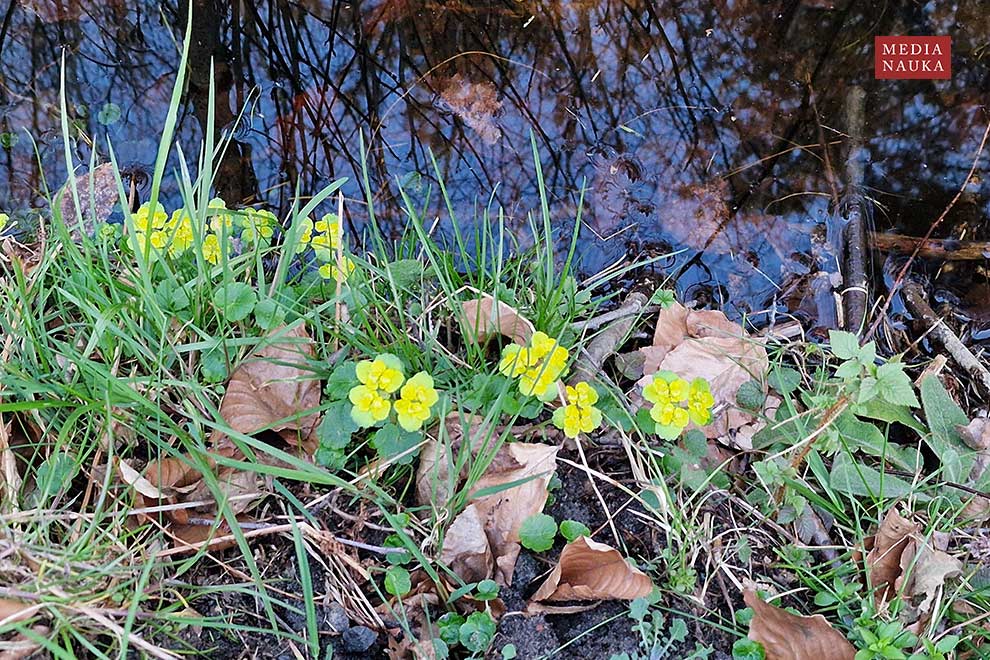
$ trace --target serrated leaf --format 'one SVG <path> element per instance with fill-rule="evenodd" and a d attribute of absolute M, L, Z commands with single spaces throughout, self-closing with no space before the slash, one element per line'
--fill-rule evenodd
<path fill-rule="evenodd" d="M 841 363 L 835 372 L 835 376 L 844 380 L 859 377 L 862 371 L 862 366 L 858 361 L 852 360 L 848 360 Z"/>
<path fill-rule="evenodd" d="M 407 289 L 421 282 L 425 272 L 424 265 L 419 261 L 415 259 L 402 259 L 387 264 L 388 271 L 398 289 Z"/>
<path fill-rule="evenodd" d="M 881 399 L 873 399 L 862 404 L 854 405 L 854 411 L 858 416 L 890 423 L 899 423 L 921 434 L 929 433 L 927 428 L 913 416 L 908 406 L 893 404 Z"/>
<path fill-rule="evenodd" d="M 919 405 L 911 380 L 904 371 L 903 366 L 900 362 L 888 362 L 877 368 L 877 385 L 880 396 L 889 403 L 914 407 Z"/>
<path fill-rule="evenodd" d="M 325 412 L 323 419 L 317 430 L 317 436 L 320 448 L 343 450 L 350 444 L 352 434 L 358 430 L 358 426 L 353 420 L 350 414 L 350 403 L 346 401 L 336 401 L 329 406 Z"/>
<path fill-rule="evenodd" d="M 404 465 L 411 464 L 418 451 L 408 451 L 419 443 L 423 438 L 421 433 L 408 432 L 393 423 L 387 423 L 373 435 L 370 445 L 377 450 L 382 459 L 389 460 L 406 452 L 402 457 L 392 461 L 397 465 Z"/>
<path fill-rule="evenodd" d="M 324 391 L 329 399 L 334 400 L 342 400 L 347 399 L 349 393 L 352 388 L 358 384 L 356 373 L 356 365 L 354 361 L 348 360 L 337 365 L 328 378 Z"/>
<path fill-rule="evenodd" d="M 785 395 L 791 393 L 799 387 L 801 382 L 801 375 L 797 370 L 786 367 L 779 367 L 772 370 L 768 376 L 768 382 L 769 386 L 779 393 Z"/>
<path fill-rule="evenodd" d="M 829 340 L 832 352 L 837 358 L 844 360 L 849 360 L 857 358 L 860 353 L 860 348 L 859 341 L 856 335 L 845 331 L 833 330 L 829 330 Z"/>

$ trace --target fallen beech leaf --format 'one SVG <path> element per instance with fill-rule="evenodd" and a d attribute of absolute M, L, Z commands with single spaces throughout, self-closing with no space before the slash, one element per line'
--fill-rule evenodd
<path fill-rule="evenodd" d="M 987 468 L 990 464 L 990 419 L 984 418 L 976 418 L 966 425 L 956 425 L 956 430 L 965 444 L 977 453 L 968 477 L 967 486 L 978 487 L 983 478 Z M 961 514 L 964 519 L 985 520 L 990 516 L 990 500 L 983 496 L 974 496 L 963 507 Z"/>
<path fill-rule="evenodd" d="M 486 473 L 476 482 L 473 493 L 478 493 L 519 481 L 526 480 L 518 485 L 476 498 L 457 517 L 452 524 L 460 530 L 477 528 L 471 519 L 477 517 L 494 561 L 495 580 L 502 585 L 511 584 L 514 567 L 520 551 L 519 527 L 526 518 L 542 511 L 547 497 L 547 487 L 556 469 L 556 455 L 558 448 L 554 446 L 516 442 L 508 442 L 500 448 Z M 468 567 L 474 576 L 481 573 L 477 559 L 480 545 L 473 540 L 468 543 L 457 543 L 462 534 L 445 538 L 441 554 L 448 564 Z M 468 581 L 476 578 L 461 576 Z"/>
<path fill-rule="evenodd" d="M 744 592 L 744 601 L 753 611 L 748 638 L 762 644 L 766 652 L 766 660 L 852 660 L 857 650 L 820 615 L 810 616 L 796 615 L 766 603 L 751 589 Z"/>
<path fill-rule="evenodd" d="M 476 505 L 471 504 L 453 520 L 445 535 L 440 559 L 446 564 L 459 576 L 467 582 L 476 582 L 490 578 L 493 570 L 493 559 L 490 545 L 484 529 L 484 525 Z"/>
<path fill-rule="evenodd" d="M 919 525 L 902 516 L 893 506 L 882 521 L 876 535 L 873 538 L 873 546 L 867 556 L 866 561 L 871 585 L 874 589 L 874 597 L 877 604 L 887 601 L 896 593 L 897 587 L 896 580 L 902 575 L 901 558 L 910 541 L 910 537 L 919 531 Z"/>
<path fill-rule="evenodd" d="M 465 124 L 476 132 L 486 144 L 493 145 L 501 138 L 501 130 L 496 122 L 502 108 L 495 85 L 488 81 L 474 82 L 457 73 L 440 88 L 440 98 L 450 111 L 456 114 Z"/>
<path fill-rule="evenodd" d="M 695 378 L 703 378 L 709 382 L 716 405 L 726 408 L 702 429 L 708 438 L 732 441 L 741 449 L 752 449 L 751 435 L 762 425 L 750 412 L 739 409 L 736 403 L 736 395 L 741 385 L 750 380 L 762 381 L 769 364 L 765 348 L 760 340 L 749 336 L 742 327 L 728 320 L 721 311 L 690 311 L 677 302 L 659 313 L 652 346 L 639 349 L 644 357 L 642 386 L 657 370 L 668 370 L 689 381 Z M 736 438 L 736 432 L 744 426 L 748 429 Z"/>
<path fill-rule="evenodd" d="M 608 599 L 630 600 L 649 595 L 654 587 L 649 577 L 628 563 L 616 549 L 583 536 L 567 544 L 562 551 L 557 565 L 531 599 L 535 601 L 597 600 Z"/>
<path fill-rule="evenodd" d="M 920 631 L 930 619 L 934 602 L 946 580 L 961 575 L 963 567 L 962 563 L 942 550 L 934 548 L 924 539 L 915 537 L 911 539 L 901 556 L 902 575 L 897 581 L 896 586 L 899 592 L 903 593 L 911 609 L 910 616 L 916 620 L 912 628 Z"/>
<path fill-rule="evenodd" d="M 142 495 L 148 498 L 161 500 L 165 497 L 161 490 L 145 478 L 126 461 L 122 459 L 117 459 L 117 466 L 123 480 Z"/>
<path fill-rule="evenodd" d="M 313 345 L 304 324 L 300 323 L 288 329 L 283 326 L 274 330 L 269 336 L 273 340 L 264 344 L 254 355 L 240 364 L 233 373 L 220 406 L 220 415 L 237 432 L 250 435 L 264 429 L 270 429 L 280 433 L 287 442 L 300 445 L 309 455 L 316 451 L 315 430 L 319 422 L 319 414 L 314 412 L 295 419 L 286 419 L 303 411 L 316 409 L 320 406 L 321 386 L 313 372 L 304 368 L 305 363 L 315 356 Z"/>
<path fill-rule="evenodd" d="M 462 474 L 453 476 L 449 473 L 452 461 L 456 461 L 462 445 L 464 436 L 469 435 L 471 439 L 472 455 L 476 454 L 490 434 L 485 432 L 489 429 L 481 427 L 485 419 L 476 415 L 462 415 L 458 413 L 452 413 L 443 420 L 443 434 L 438 425 L 435 433 L 430 434 L 431 438 L 422 448 L 416 478 L 417 501 L 420 505 L 444 507 L 448 503 L 449 495 L 465 475 L 471 461 L 466 461 L 462 469 Z"/>
<path fill-rule="evenodd" d="M 9 623 L 23 619 L 30 615 L 30 610 L 35 609 L 35 605 L 23 602 L 5 598 L 0 598 L 0 622 L 4 622 Z"/>
<path fill-rule="evenodd" d="M 536 329 L 532 323 L 507 304 L 496 300 L 490 295 L 481 293 L 479 298 L 462 303 L 466 340 L 478 343 L 482 342 L 492 335 L 500 334 L 512 339 L 516 344 L 527 345 Z"/>

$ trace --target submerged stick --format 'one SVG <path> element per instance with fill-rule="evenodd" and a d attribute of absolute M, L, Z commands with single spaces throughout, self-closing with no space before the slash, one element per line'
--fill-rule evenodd
<path fill-rule="evenodd" d="M 950 261 L 972 261 L 990 259 L 990 241 L 963 241 L 952 239 L 940 239 L 916 237 L 898 234 L 869 232 L 869 245 L 877 250 L 901 253 L 916 254 L 922 258 L 940 259 Z"/>
<path fill-rule="evenodd" d="M 990 401 L 990 372 L 944 323 L 942 319 L 932 309 L 926 301 L 924 289 L 920 284 L 913 282 L 904 282 L 901 291 L 907 308 L 923 326 L 935 342 L 942 346 L 952 358 L 970 377 L 982 396 Z"/>
<path fill-rule="evenodd" d="M 845 192 L 841 210 L 844 222 L 842 236 L 844 325 L 847 330 L 859 334 L 862 330 L 869 299 L 869 292 L 867 276 L 867 257 L 865 221 L 866 203 L 863 195 L 865 151 L 863 145 L 865 106 L 865 92 L 861 87 L 853 86 L 848 92 L 845 102 L 845 121 L 850 140 L 845 160 Z"/>

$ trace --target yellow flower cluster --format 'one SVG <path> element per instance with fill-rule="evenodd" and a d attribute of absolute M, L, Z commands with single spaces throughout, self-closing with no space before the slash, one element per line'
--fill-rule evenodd
<path fill-rule="evenodd" d="M 261 239 L 267 240 L 271 239 L 274 233 L 274 228 L 278 223 L 276 216 L 268 210 L 247 208 L 239 219 L 242 230 L 240 236 L 242 240 L 249 244 L 253 244 L 257 242 Z"/>
<path fill-rule="evenodd" d="M 656 424 L 656 432 L 662 437 L 669 439 L 676 438 L 685 427 L 692 421 L 699 426 L 707 424 L 711 421 L 711 411 L 714 401 L 708 382 L 701 378 L 696 378 L 690 383 L 669 371 L 661 371 L 656 373 L 651 381 L 643 388 L 643 395 L 646 400 L 653 404 L 650 410 L 650 416 Z"/>
<path fill-rule="evenodd" d="M 373 360 L 363 360 L 356 364 L 356 375 L 360 383 L 349 391 L 349 399 L 353 406 L 351 412 L 352 419 L 362 428 L 372 426 L 387 419 L 393 407 L 392 396 L 399 389 L 399 398 L 393 403 L 399 425 L 408 432 L 418 430 L 431 415 L 433 406 L 439 399 L 432 377 L 425 372 L 419 372 L 406 381 L 403 371 L 403 366 L 396 356 L 382 353 Z"/>
<path fill-rule="evenodd" d="M 356 268 L 354 262 L 346 255 L 341 224 L 337 214 L 328 213 L 315 223 L 309 218 L 301 219 L 296 242 L 295 253 L 299 254 L 305 252 L 308 248 L 312 248 L 316 257 L 322 264 L 319 269 L 319 273 L 323 279 L 344 282 Z M 341 262 L 338 266 L 338 251 L 343 252 Z"/>
<path fill-rule="evenodd" d="M 8 224 L 10 219 L 8 214 L 0 212 L 0 233 L 4 230 Z"/>
<path fill-rule="evenodd" d="M 565 375 L 569 353 L 567 349 L 559 345 L 557 341 L 539 330 L 532 337 L 527 348 L 514 343 L 504 348 L 499 367 L 500 372 L 507 376 L 519 379 L 519 391 L 526 396 L 534 395 L 542 401 L 549 401 L 555 397 L 557 380 Z"/>
<path fill-rule="evenodd" d="M 566 386 L 566 404 L 554 411 L 552 420 L 555 426 L 563 430 L 566 437 L 575 438 L 581 433 L 589 433 L 600 426 L 602 419 L 602 412 L 595 406 L 599 397 L 597 391 L 586 382 L 582 381 L 573 386 Z"/>

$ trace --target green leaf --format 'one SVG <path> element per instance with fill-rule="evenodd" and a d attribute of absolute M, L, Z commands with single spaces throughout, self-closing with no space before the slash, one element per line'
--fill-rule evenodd
<path fill-rule="evenodd" d="M 106 102 L 97 114 L 97 121 L 104 126 L 108 126 L 117 122 L 121 117 L 121 108 L 117 104 L 110 102 Z"/>
<path fill-rule="evenodd" d="M 317 430 L 317 438 L 320 446 L 329 449 L 342 450 L 348 447 L 353 433 L 357 431 L 358 427 L 351 417 L 349 409 L 351 405 L 349 401 L 336 401 L 329 405 Z"/>
<path fill-rule="evenodd" d="M 858 393 L 856 401 L 857 404 L 862 404 L 874 399 L 880 394 L 880 388 L 879 381 L 875 378 L 868 376 L 860 381 Z"/>
<path fill-rule="evenodd" d="M 470 614 L 459 630 L 459 641 L 467 650 L 473 653 L 482 653 L 489 647 L 495 635 L 496 625 L 491 616 L 486 612 L 477 611 Z"/>
<path fill-rule="evenodd" d="M 853 407 L 853 411 L 860 417 L 892 423 L 896 422 L 914 430 L 920 434 L 928 433 L 927 428 L 913 416 L 908 406 L 893 404 L 881 399 L 873 399 L 862 404 L 858 404 Z"/>
<path fill-rule="evenodd" d="M 835 376 L 844 380 L 857 378 L 861 375 L 863 368 L 859 362 L 854 360 L 848 360 L 841 363 L 835 372 Z"/>
<path fill-rule="evenodd" d="M 202 355 L 199 364 L 201 374 L 207 383 L 219 383 L 225 381 L 228 376 L 228 365 L 226 353 L 222 344 L 218 342 L 217 346 Z"/>
<path fill-rule="evenodd" d="M 399 455 L 417 445 L 423 438 L 422 433 L 408 432 L 393 423 L 388 423 L 376 432 L 371 440 L 371 446 L 376 449 L 381 457 L 387 460 Z M 411 451 L 393 463 L 397 465 L 410 465 L 419 451 Z"/>
<path fill-rule="evenodd" d="M 920 389 L 924 412 L 931 434 L 931 445 L 937 456 L 944 449 L 949 447 L 966 448 L 964 443 L 956 430 L 956 425 L 965 425 L 969 423 L 968 417 L 962 409 L 951 397 L 937 377 L 929 376 L 922 381 Z"/>
<path fill-rule="evenodd" d="M 912 495 L 920 501 L 929 501 L 930 497 L 916 490 L 911 483 L 891 475 L 882 474 L 877 470 L 857 462 L 848 455 L 845 451 L 835 456 L 829 480 L 830 485 L 834 490 L 856 496 L 867 496 L 876 499 L 892 499 Z"/>
<path fill-rule="evenodd" d="M 424 266 L 419 260 L 413 259 L 403 259 L 389 263 L 387 267 L 390 274 L 397 288 L 402 289 L 407 289 L 416 284 L 420 283 L 424 275 Z"/>
<path fill-rule="evenodd" d="M 384 585 L 387 592 L 395 596 L 402 596 L 408 593 L 411 588 L 411 580 L 409 572 L 404 568 L 400 566 L 392 566 L 387 569 L 384 582 Z"/>
<path fill-rule="evenodd" d="M 271 298 L 264 298 L 254 307 L 255 320 L 259 328 L 269 331 L 279 326 L 285 320 L 285 312 L 277 302 Z"/>
<path fill-rule="evenodd" d="M 337 365 L 329 376 L 324 390 L 330 400 L 346 400 L 351 389 L 358 384 L 356 373 L 356 362 L 348 360 Z"/>
<path fill-rule="evenodd" d="M 230 282 L 216 289 L 213 296 L 213 304 L 229 322 L 238 322 L 246 318 L 253 310 L 257 300 L 257 295 L 252 286 L 242 282 Z"/>
<path fill-rule="evenodd" d="M 768 377 L 768 382 L 769 386 L 779 393 L 784 395 L 789 394 L 795 390 L 800 386 L 801 380 L 800 372 L 794 369 L 786 367 L 777 367 L 771 371 Z"/>
<path fill-rule="evenodd" d="M 347 454 L 342 450 L 319 446 L 314 454 L 314 459 L 318 465 L 322 466 L 332 471 L 337 471 L 342 469 L 346 465 Z"/>
<path fill-rule="evenodd" d="M 498 597 L 499 587 L 495 580 L 487 579 L 479 582 L 476 588 L 476 596 L 477 600 L 485 601 L 492 600 Z"/>
<path fill-rule="evenodd" d="M 584 524 L 578 521 L 570 520 L 565 520 L 560 523 L 560 533 L 569 543 L 582 536 L 591 536 L 591 530 Z"/>
<path fill-rule="evenodd" d="M 36 473 L 36 487 L 40 497 L 47 498 L 53 496 L 68 486 L 76 471 L 77 467 L 72 457 L 64 452 L 54 452 L 38 466 Z"/>
<path fill-rule="evenodd" d="M 448 612 L 441 616 L 437 621 L 437 625 L 440 638 L 449 645 L 453 645 L 459 643 L 459 635 L 460 627 L 465 623 L 465 619 L 462 615 L 452 612 Z"/>
<path fill-rule="evenodd" d="M 550 515 L 540 513 L 532 516 L 523 521 L 519 530 L 520 542 L 526 548 L 535 552 L 544 552 L 552 547 L 557 530 L 557 523 Z"/>
<path fill-rule="evenodd" d="M 899 362 L 888 362 L 877 368 L 877 385 L 880 396 L 889 403 L 914 407 L 919 405 L 910 377 L 904 371 L 904 365 Z"/>
<path fill-rule="evenodd" d="M 517 650 L 514 644 L 511 643 L 504 645 L 501 651 L 502 659 L 505 660 L 515 660 L 517 657 Z"/>
<path fill-rule="evenodd" d="M 734 642 L 732 648 L 732 656 L 733 660 L 765 660 L 766 654 L 763 646 L 758 642 L 745 638 L 741 638 Z"/>
<path fill-rule="evenodd" d="M 752 411 L 758 411 L 762 409 L 766 398 L 762 385 L 757 380 L 750 380 L 741 384 L 736 394 L 736 402 L 741 408 Z"/>
<path fill-rule="evenodd" d="M 833 330 L 829 330 L 829 338 L 832 351 L 835 356 L 840 359 L 847 360 L 855 359 L 859 356 L 861 351 L 858 339 L 856 335 L 845 331 Z"/>

